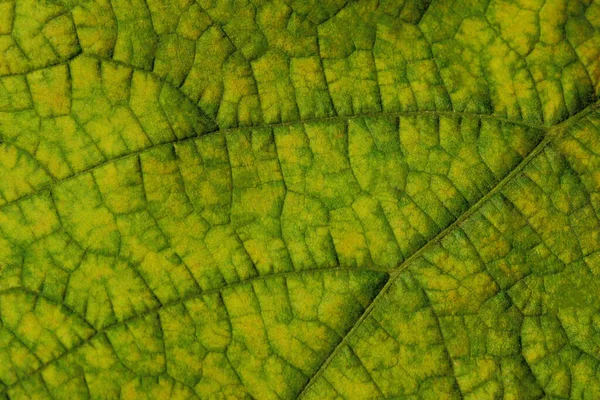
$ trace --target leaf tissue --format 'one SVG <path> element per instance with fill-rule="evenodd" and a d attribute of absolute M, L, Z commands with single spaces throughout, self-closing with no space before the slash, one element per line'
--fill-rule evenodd
<path fill-rule="evenodd" d="M 7 399 L 600 399 L 600 5 L 593 0 L 0 0 L 0 398 Z"/>

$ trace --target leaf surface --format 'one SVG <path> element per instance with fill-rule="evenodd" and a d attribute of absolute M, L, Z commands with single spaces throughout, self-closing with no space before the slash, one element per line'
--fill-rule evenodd
<path fill-rule="evenodd" d="M 600 4 L 596 2 L 420 1 L 220 1 L 19 0 L 0 4 L 0 392 L 6 398 L 307 398 L 594 398 L 600 395 L 600 303 L 600 139 Z"/>

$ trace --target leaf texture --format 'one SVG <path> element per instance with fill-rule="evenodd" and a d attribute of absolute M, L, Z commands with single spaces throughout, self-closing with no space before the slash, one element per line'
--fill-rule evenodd
<path fill-rule="evenodd" d="M 600 396 L 600 168 L 600 3 L 592 0 L 505 1 L 335 0 L 252 1 L 190 0 L 15 0 L 0 3 L 0 395 L 7 399 L 302 398 L 308 399 L 453 398 L 491 399 L 596 398 Z"/>

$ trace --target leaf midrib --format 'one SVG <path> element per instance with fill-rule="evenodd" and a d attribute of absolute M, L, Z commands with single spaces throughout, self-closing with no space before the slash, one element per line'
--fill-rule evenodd
<path fill-rule="evenodd" d="M 561 137 L 569 125 L 576 122 L 594 110 L 600 107 L 600 101 L 596 101 L 564 121 L 548 129 L 546 135 L 520 163 L 503 177 L 492 189 L 464 212 L 453 222 L 409 256 L 397 267 L 391 272 L 388 280 L 372 300 L 363 313 L 329 355 L 316 372 L 303 387 L 297 397 L 299 399 L 304 397 L 311 387 L 324 372 L 339 352 L 361 326 L 364 320 L 368 318 L 381 299 L 400 276 L 410 265 L 414 261 L 430 248 L 441 241 L 447 235 L 458 227 L 492 197 L 500 191 L 540 153 L 551 143 Z"/>

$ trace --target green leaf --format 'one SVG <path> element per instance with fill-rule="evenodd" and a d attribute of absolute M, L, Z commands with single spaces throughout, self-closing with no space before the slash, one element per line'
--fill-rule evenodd
<path fill-rule="evenodd" d="M 0 4 L 0 397 L 13 399 L 278 398 L 328 399 L 427 398 L 563 398 L 592 399 L 600 397 L 600 168 L 600 5 L 592 0 L 507 1 L 331 0 L 256 1 L 184 0 L 8 0 Z"/>

